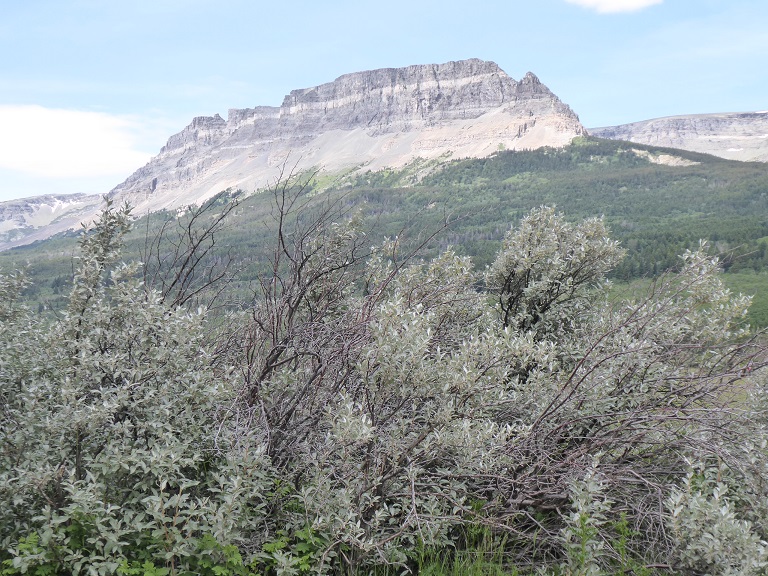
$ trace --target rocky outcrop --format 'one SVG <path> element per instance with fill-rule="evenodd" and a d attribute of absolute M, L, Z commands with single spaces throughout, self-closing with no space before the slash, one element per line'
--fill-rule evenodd
<path fill-rule="evenodd" d="M 421 65 L 346 74 L 329 83 L 290 92 L 280 106 L 230 110 L 227 116 L 197 117 L 181 132 L 171 137 L 158 155 L 109 194 L 129 200 L 140 212 L 197 203 L 229 187 L 252 191 L 266 185 L 277 176 L 284 163 L 296 170 L 312 168 L 332 171 L 359 168 L 367 170 L 402 166 L 418 157 L 428 159 L 442 157 L 482 157 L 501 149 L 530 149 L 545 146 L 562 146 L 585 132 L 576 115 L 530 72 L 518 83 L 492 62 L 474 59 L 437 65 Z"/>
<path fill-rule="evenodd" d="M 676 116 L 649 120 L 611 127 L 591 128 L 588 132 L 594 136 L 657 146 L 675 148 L 710 154 L 728 159 L 744 161 L 768 161 L 768 111 L 763 112 L 710 114 Z"/>

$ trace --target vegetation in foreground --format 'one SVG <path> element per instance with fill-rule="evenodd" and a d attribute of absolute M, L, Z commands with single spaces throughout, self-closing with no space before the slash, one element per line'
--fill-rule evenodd
<path fill-rule="evenodd" d="M 221 276 L 199 256 L 207 247 L 205 231 L 149 248 L 147 264 L 121 263 L 121 246 L 129 225 L 129 209 L 106 209 L 97 226 L 80 240 L 81 251 L 66 310 L 54 321 L 30 312 L 19 297 L 27 282 L 19 272 L 0 276 L 0 543 L 3 574 L 390 574 L 407 572 L 497 574 L 764 574 L 768 566 L 768 410 L 761 352 L 742 323 L 750 299 L 730 293 L 720 279 L 718 262 L 701 249 L 684 253 L 678 275 L 660 277 L 641 298 L 611 301 L 604 278 L 624 255 L 598 218 L 571 224 L 551 208 L 534 209 L 508 232 L 492 264 L 479 276 L 468 259 L 447 250 L 427 262 L 405 252 L 396 237 L 372 249 L 356 218 L 345 219 L 334 204 L 320 204 L 286 182 L 273 189 L 276 236 L 267 272 L 261 275 L 246 306 L 213 320 L 209 315 Z"/>

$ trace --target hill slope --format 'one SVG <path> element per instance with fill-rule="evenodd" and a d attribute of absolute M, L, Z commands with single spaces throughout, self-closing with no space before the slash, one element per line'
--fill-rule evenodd
<path fill-rule="evenodd" d="M 764 164 L 730 161 L 707 155 L 595 138 L 580 138 L 564 148 L 499 152 L 487 158 L 458 160 L 444 163 L 425 176 L 419 161 L 400 169 L 362 172 L 333 187 L 323 184 L 310 188 L 308 197 L 318 201 L 339 199 L 351 210 L 361 210 L 370 224 L 370 243 L 377 244 L 384 236 L 400 235 L 404 242 L 418 237 L 424 231 L 437 229 L 448 216 L 454 223 L 426 247 L 428 254 L 450 245 L 471 257 L 480 269 L 490 261 L 507 229 L 532 208 L 543 204 L 554 205 L 571 219 L 604 214 L 612 233 L 627 250 L 627 256 L 613 275 L 622 281 L 649 276 L 679 264 L 679 254 L 698 245 L 699 239 L 709 239 L 729 272 L 758 272 L 768 268 L 768 176 Z M 256 194 L 243 198 L 218 238 L 223 251 L 232 253 L 239 263 L 241 287 L 257 277 L 268 258 L 264 250 L 271 232 L 271 195 Z M 61 291 L 70 277 L 74 238 L 70 235 L 0 253 L 0 267 L 5 269 L 31 262 L 42 298 L 54 298 L 53 289 Z M 176 210 L 141 219 L 129 244 L 133 257 L 140 258 L 146 234 L 153 235 L 163 221 L 176 219 Z M 224 204 L 229 196 L 223 193 L 217 201 Z"/>

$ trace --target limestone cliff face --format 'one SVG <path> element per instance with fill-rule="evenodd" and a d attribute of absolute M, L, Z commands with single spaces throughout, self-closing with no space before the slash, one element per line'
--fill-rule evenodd
<path fill-rule="evenodd" d="M 711 154 L 728 159 L 744 161 L 768 161 L 768 112 L 708 114 L 676 116 L 649 120 L 611 127 L 593 128 L 589 130 L 590 134 L 598 137 L 622 140 L 657 146 L 675 148 Z"/>
<path fill-rule="evenodd" d="M 140 212 L 199 202 L 227 188 L 240 188 L 249 191 L 268 185 L 285 162 L 294 169 L 318 168 L 333 171 L 357 167 L 367 170 L 401 166 L 419 157 L 428 159 L 451 155 L 455 157 L 482 157 L 502 148 L 514 149 L 562 146 L 585 132 L 576 115 L 530 72 L 520 82 L 511 78 L 493 62 L 474 59 L 443 64 L 384 69 L 347 74 L 329 83 L 290 92 L 280 106 L 229 110 L 227 121 L 218 115 L 195 118 L 189 126 L 169 139 L 158 155 L 109 194 L 129 200 Z"/>
<path fill-rule="evenodd" d="M 431 66 L 414 66 L 398 69 L 384 69 L 344 75 L 333 82 L 312 88 L 292 91 L 285 99 L 281 108 L 282 118 L 297 132 L 306 134 L 337 129 L 346 130 L 362 127 L 375 135 L 417 129 L 447 121 L 476 118 L 488 111 L 517 99 L 517 83 L 506 75 L 495 63 L 476 59 Z"/>

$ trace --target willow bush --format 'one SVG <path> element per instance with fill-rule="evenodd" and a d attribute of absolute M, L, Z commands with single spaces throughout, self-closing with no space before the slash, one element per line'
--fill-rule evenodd
<path fill-rule="evenodd" d="M 107 207 L 94 229 L 84 234 L 67 312 L 52 322 L 29 312 L 19 297 L 26 284 L 22 273 L 0 276 L 0 501 L 3 574 L 235 574 L 370 573 L 389 565 L 413 572 L 428 555 L 460 556 L 472 551 L 471 530 L 482 530 L 484 549 L 502 569 L 563 574 L 666 573 L 763 574 L 767 567 L 766 410 L 761 351 L 742 322 L 750 300 L 730 293 L 719 279 L 718 263 L 702 249 L 683 255 L 679 272 L 659 278 L 641 300 L 611 301 L 604 276 L 623 256 L 599 218 L 573 224 L 550 208 L 534 209 L 506 238 L 494 263 L 478 275 L 469 259 L 450 251 L 424 262 L 397 237 L 371 248 L 360 217 L 345 218 L 337 205 L 320 203 L 286 181 L 274 187 L 276 243 L 267 270 L 241 309 L 216 317 L 153 288 L 165 286 L 155 270 L 147 286 L 142 263 L 121 263 L 121 239 L 130 224 L 129 209 Z M 152 245 L 156 260 L 163 258 L 159 241 Z"/>

